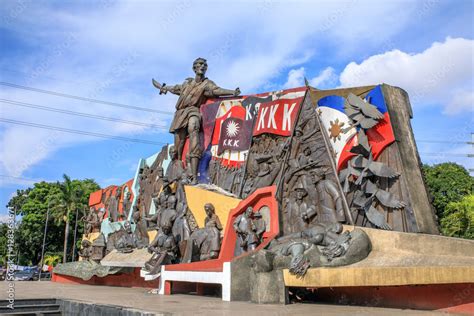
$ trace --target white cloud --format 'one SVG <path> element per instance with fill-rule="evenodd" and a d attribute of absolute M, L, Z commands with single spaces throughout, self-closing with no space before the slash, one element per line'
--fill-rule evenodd
<path fill-rule="evenodd" d="M 338 77 L 333 67 L 328 67 L 320 71 L 318 75 L 313 78 L 308 79 L 310 85 L 320 89 L 333 87 L 337 83 Z M 284 88 L 292 88 L 304 85 L 304 80 L 306 73 L 304 66 L 296 69 L 292 69 L 289 71 L 287 80 L 285 84 L 284 83 Z"/>
<path fill-rule="evenodd" d="M 447 37 L 444 42 L 435 42 L 423 52 L 416 54 L 411 54 L 398 50 L 394 50 L 369 57 L 360 63 L 352 62 L 347 65 L 340 75 L 341 87 L 356 86 L 385 83 L 403 88 L 409 93 L 412 105 L 417 106 L 424 104 L 446 104 L 444 112 L 453 114 L 473 110 L 472 101 L 473 69 L 474 40 Z"/>
<path fill-rule="evenodd" d="M 284 88 L 292 88 L 304 85 L 304 81 L 305 71 L 304 67 L 300 67 L 302 68 L 294 69 L 290 70 L 288 74 L 288 78 L 285 84 L 284 83 Z"/>
<path fill-rule="evenodd" d="M 451 101 L 445 109 L 444 113 L 452 115 L 457 114 L 468 111 L 473 111 L 474 103 L 474 93 L 471 89 L 470 91 L 464 90 L 456 91 Z"/>
<path fill-rule="evenodd" d="M 323 70 L 315 77 L 309 80 L 310 85 L 317 88 L 326 88 L 333 87 L 337 83 L 338 77 L 333 67 L 328 67 Z"/>

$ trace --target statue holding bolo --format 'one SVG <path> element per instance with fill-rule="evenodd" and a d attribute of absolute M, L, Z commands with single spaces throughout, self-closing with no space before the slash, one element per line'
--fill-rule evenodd
<path fill-rule="evenodd" d="M 205 76 L 208 67 L 206 59 L 201 58 L 197 58 L 193 63 L 194 78 L 187 78 L 183 83 L 172 86 L 168 86 L 165 84 L 160 84 L 153 79 L 154 86 L 160 90 L 160 94 L 164 94 L 170 92 L 179 96 L 176 106 L 176 111 L 169 131 L 174 134 L 174 143 L 178 160 L 181 160 L 186 138 L 189 135 L 189 151 L 188 155 L 192 178 L 192 184 L 197 184 L 197 178 L 198 164 L 203 150 L 199 140 L 199 132 L 201 128 L 201 118 L 200 107 L 205 101 L 208 98 L 228 96 L 236 96 L 240 94 L 240 88 L 234 90 L 224 89 L 218 86 L 212 81 Z"/>

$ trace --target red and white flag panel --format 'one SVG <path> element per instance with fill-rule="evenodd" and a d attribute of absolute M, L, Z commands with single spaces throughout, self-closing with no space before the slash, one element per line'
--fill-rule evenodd
<path fill-rule="evenodd" d="M 210 139 L 212 158 L 220 160 L 223 165 L 234 165 L 238 166 L 244 162 L 248 154 L 251 137 L 265 133 L 271 133 L 284 136 L 291 135 L 299 109 L 306 91 L 306 87 L 291 89 L 256 95 L 246 96 L 239 99 L 224 100 L 218 101 L 218 106 L 214 103 L 205 105 L 200 109 L 203 114 L 203 119 L 215 113 L 213 129 L 208 123 L 204 130 L 204 139 Z M 205 148 L 210 143 L 205 144 Z"/>
<path fill-rule="evenodd" d="M 259 109 L 258 114 L 253 132 L 253 135 L 256 136 L 265 133 L 275 134 L 283 136 L 290 136 L 293 130 L 299 109 L 303 98 L 290 99 L 278 99 L 278 100 L 262 104 Z"/>

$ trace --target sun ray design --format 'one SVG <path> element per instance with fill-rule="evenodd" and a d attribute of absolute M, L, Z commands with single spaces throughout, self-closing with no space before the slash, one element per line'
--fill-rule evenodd
<path fill-rule="evenodd" d="M 330 137 L 333 141 L 334 142 L 341 139 L 341 133 L 345 134 L 347 131 L 344 129 L 341 128 L 345 125 L 344 122 L 339 122 L 339 119 L 337 119 L 333 122 L 334 121 L 330 121 L 330 123 L 331 127 L 327 130 L 330 132 Z"/>
<path fill-rule="evenodd" d="M 240 127 L 238 123 L 234 121 L 230 121 L 226 128 L 226 132 L 228 137 L 234 137 L 238 134 Z"/>

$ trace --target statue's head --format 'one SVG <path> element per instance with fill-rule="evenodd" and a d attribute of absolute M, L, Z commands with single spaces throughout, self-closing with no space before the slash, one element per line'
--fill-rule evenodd
<path fill-rule="evenodd" d="M 131 225 L 129 221 L 125 221 L 125 224 L 124 222 L 123 226 L 126 232 L 130 233 L 131 231 Z"/>
<path fill-rule="evenodd" d="M 165 204 L 167 201 L 168 197 L 166 193 L 165 192 L 161 192 L 159 196 L 159 201 L 161 206 L 165 206 Z"/>
<path fill-rule="evenodd" d="M 253 209 L 250 205 L 245 211 L 245 215 L 249 217 L 251 216 L 253 212 Z"/>
<path fill-rule="evenodd" d="M 305 188 L 303 187 L 298 187 L 294 190 L 296 190 L 296 197 L 298 200 L 302 200 L 307 194 L 307 192 Z"/>
<path fill-rule="evenodd" d="M 176 205 L 176 200 L 175 196 L 171 195 L 168 199 L 167 202 L 168 208 L 170 208 L 174 209 Z"/>
<path fill-rule="evenodd" d="M 193 63 L 193 71 L 194 71 L 196 75 L 205 75 L 206 72 L 208 67 L 206 59 L 199 57 Z"/>
<path fill-rule="evenodd" d="M 159 178 L 163 178 L 164 176 L 164 169 L 162 167 L 158 167 L 157 170 L 158 176 Z"/>
<path fill-rule="evenodd" d="M 324 171 L 320 170 L 322 171 L 314 171 L 310 173 L 312 181 L 315 184 L 321 181 L 321 180 L 325 180 L 326 176 Z"/>
<path fill-rule="evenodd" d="M 177 154 L 177 152 L 174 146 L 171 146 L 169 149 L 169 153 L 170 157 L 172 160 L 176 158 Z"/>
<path fill-rule="evenodd" d="M 162 231 L 165 235 L 169 235 L 172 229 L 172 227 L 170 223 L 165 223 L 162 227 Z"/>
<path fill-rule="evenodd" d="M 205 211 L 208 217 L 212 216 L 215 212 L 215 208 L 212 203 L 206 203 L 204 207 Z"/>

